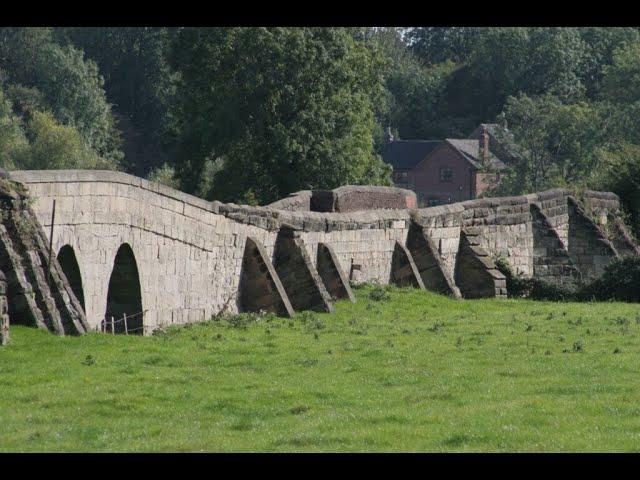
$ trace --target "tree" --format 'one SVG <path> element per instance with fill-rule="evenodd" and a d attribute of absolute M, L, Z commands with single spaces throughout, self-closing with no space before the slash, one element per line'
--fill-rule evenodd
<path fill-rule="evenodd" d="M 106 101 L 103 82 L 93 61 L 84 59 L 83 52 L 71 46 L 62 46 L 56 43 L 49 28 L 24 28 L 2 27 L 0 31 L 0 67 L 5 85 L 31 89 L 31 99 L 38 98 L 38 108 L 50 110 L 58 122 L 75 127 L 88 145 L 100 155 L 110 160 L 117 161 L 123 156 L 119 149 L 119 137 L 110 106 Z"/>
<path fill-rule="evenodd" d="M 297 190 L 319 188 L 332 188 L 348 183 L 389 183 L 389 168 L 373 151 L 374 109 L 371 101 L 382 87 L 375 51 L 353 37 L 348 31 L 336 28 L 191 28 L 180 31 L 172 57 L 173 65 L 180 75 L 178 90 L 179 102 L 174 116 L 179 120 L 180 148 L 175 165 L 177 174 L 187 192 L 197 190 L 206 162 L 216 160 L 222 164 L 215 175 L 212 192 L 220 200 L 270 202 Z"/>
<path fill-rule="evenodd" d="M 587 46 L 587 52 L 581 75 L 581 79 L 586 88 L 588 98 L 593 100 L 597 99 L 602 88 L 602 82 L 607 66 L 611 65 L 614 59 L 614 52 L 630 44 L 637 43 L 640 39 L 640 30 L 636 27 L 579 27 L 578 30 L 582 39 Z"/>
<path fill-rule="evenodd" d="M 172 146 L 167 134 L 170 122 L 169 107 L 174 91 L 174 73 L 168 64 L 168 54 L 174 37 L 179 29 L 160 27 L 62 27 L 55 30 L 56 36 L 63 42 L 74 45 L 84 50 L 88 57 L 96 62 L 104 79 L 107 97 L 113 104 L 123 135 L 127 169 L 138 175 L 144 175 L 166 162 Z"/>
<path fill-rule="evenodd" d="M 85 144 L 83 139 L 79 132 L 73 127 L 59 124 L 51 114 L 39 112 L 34 112 L 27 126 L 26 131 L 27 136 L 30 140 L 29 154 L 23 159 L 23 163 L 19 168 L 30 169 L 110 169 L 114 166 L 101 158 Z"/>
<path fill-rule="evenodd" d="M 579 75 L 583 64 L 586 47 L 577 30 L 570 28 L 508 27 L 510 28 L 488 28 L 484 30 L 470 60 L 469 73 L 472 81 L 464 85 L 466 89 L 471 83 L 480 94 L 478 109 L 485 118 L 491 118 L 500 112 L 507 98 L 522 93 L 532 96 L 553 95 L 564 103 L 571 103 L 583 99 L 584 88 Z"/>
<path fill-rule="evenodd" d="M 595 151 L 606 143 L 608 132 L 606 121 L 601 110 L 585 102 L 568 105 L 564 105 L 557 98 L 550 95 L 538 97 L 532 97 L 522 94 L 516 97 L 510 97 L 501 116 L 502 123 L 513 135 L 520 149 L 509 174 L 502 181 L 496 192 L 508 194 L 528 193 L 558 186 L 585 186 L 597 163 Z"/>
<path fill-rule="evenodd" d="M 592 183 L 593 187 L 601 190 L 612 191 L 619 195 L 623 205 L 630 216 L 630 222 L 636 236 L 640 236 L 640 145 L 638 145 L 623 141 L 606 149 L 602 149 L 597 152 L 600 159 L 601 167 Z"/>
<path fill-rule="evenodd" d="M 602 94 L 603 98 L 614 103 L 623 104 L 633 103 L 640 100 L 640 42 L 635 42 L 627 45 L 614 51 L 611 64 L 604 67 L 603 72 L 603 81 Z"/>
<path fill-rule="evenodd" d="M 0 88 L 0 168 L 8 170 L 15 169 L 16 165 L 25 155 L 28 149 L 28 143 L 23 131 L 22 131 L 19 118 L 13 112 L 11 103 Z"/>
<path fill-rule="evenodd" d="M 400 138 L 437 138 L 446 132 L 441 128 L 441 103 L 449 76 L 457 65 L 450 61 L 425 67 L 424 63 L 409 49 L 403 38 L 401 28 L 376 28 L 371 31 L 367 38 L 368 42 L 376 45 L 386 60 L 384 72 L 386 94 L 376 102 L 376 117 L 380 127 L 376 136 L 376 144 L 379 150 L 384 143 L 384 132 L 389 125 Z"/>
<path fill-rule="evenodd" d="M 409 29 L 406 34 L 407 40 L 411 47 L 411 50 L 428 65 L 450 61 L 457 63 L 462 63 L 468 60 L 473 50 L 473 45 L 482 33 L 483 28 L 475 27 L 417 27 Z"/>

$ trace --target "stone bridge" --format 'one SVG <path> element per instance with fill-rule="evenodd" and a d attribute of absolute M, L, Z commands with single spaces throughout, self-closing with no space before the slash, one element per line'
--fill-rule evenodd
<path fill-rule="evenodd" d="M 301 192 L 265 208 L 208 202 L 153 182 L 122 173 L 102 171 L 14 171 L 9 176 L 26 187 L 33 202 L 31 207 L 49 241 L 53 201 L 56 205 L 52 239 L 53 252 L 86 316 L 87 329 L 97 329 L 105 318 L 129 316 L 130 329 L 148 332 L 163 326 L 204 320 L 224 310 L 231 312 L 264 310 L 286 315 L 305 309 L 332 311 L 334 298 L 353 298 L 349 283 L 370 282 L 410 285 L 464 298 L 505 296 L 505 280 L 492 262 L 499 255 L 507 258 L 514 270 L 524 275 L 567 281 L 576 276 L 597 275 L 615 256 L 639 253 L 619 216 L 619 199 L 612 193 L 586 191 L 579 199 L 560 189 L 525 196 L 483 199 L 415 210 L 415 196 L 406 190 L 348 186 L 333 192 Z M 370 205 L 376 210 L 360 210 Z"/>

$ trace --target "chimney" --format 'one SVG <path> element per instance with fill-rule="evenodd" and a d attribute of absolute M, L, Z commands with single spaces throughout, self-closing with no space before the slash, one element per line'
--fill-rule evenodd
<path fill-rule="evenodd" d="M 488 165 L 489 155 L 489 136 L 486 125 L 482 125 L 481 146 L 480 144 L 481 152 L 481 160 L 484 165 Z"/>
<path fill-rule="evenodd" d="M 390 126 L 388 126 L 386 131 L 385 138 L 387 143 L 392 143 L 394 140 L 395 139 L 393 134 L 392 134 Z"/>

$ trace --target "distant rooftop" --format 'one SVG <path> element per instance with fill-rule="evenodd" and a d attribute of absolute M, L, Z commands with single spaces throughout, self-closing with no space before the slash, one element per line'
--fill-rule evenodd
<path fill-rule="evenodd" d="M 439 145 L 443 142 L 439 140 L 396 140 L 386 144 L 382 151 L 382 156 L 384 161 L 392 165 L 394 169 L 412 169 Z"/>
<path fill-rule="evenodd" d="M 479 157 L 479 141 L 474 139 L 445 139 L 450 144 L 464 156 L 475 168 L 480 169 L 482 168 L 482 161 Z M 490 169 L 499 170 L 506 168 L 506 165 L 491 152 L 489 152 L 488 165 L 487 165 Z"/>

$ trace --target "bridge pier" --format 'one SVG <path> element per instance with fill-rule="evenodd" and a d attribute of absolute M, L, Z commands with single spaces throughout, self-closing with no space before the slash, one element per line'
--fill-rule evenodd
<path fill-rule="evenodd" d="M 351 298 L 348 277 L 344 274 L 352 266 L 358 282 L 384 283 L 414 279 L 428 289 L 456 295 L 458 287 L 464 297 L 504 295 L 503 279 L 496 273 L 493 257 L 504 256 L 524 276 L 538 275 L 550 264 L 551 279 L 559 278 L 552 252 L 562 242 L 576 267 L 597 272 L 617 253 L 636 254 L 639 250 L 623 229 L 600 229 L 580 205 L 585 204 L 615 225 L 619 217 L 619 201 L 613 193 L 585 192 L 585 198 L 570 207 L 569 192 L 559 189 L 518 197 L 476 199 L 455 204 L 409 210 L 405 197 L 394 190 L 382 194 L 376 189 L 343 189 L 328 212 L 310 212 L 312 193 L 303 202 L 291 197 L 283 209 L 208 202 L 159 184 L 118 172 L 94 171 L 11 171 L 11 179 L 22 183 L 33 200 L 32 212 L 41 229 L 33 238 L 35 249 L 23 248 L 21 237 L 14 237 L 12 222 L 0 223 L 0 267 L 7 280 L 8 312 L 32 325 L 67 331 L 78 329 L 68 315 L 84 315 L 87 327 L 96 327 L 117 302 L 112 298 L 109 308 L 110 282 L 119 247 L 128 243 L 136 265 L 145 332 L 168 325 L 203 321 L 225 309 L 230 312 L 265 309 L 285 316 L 307 307 L 330 312 L 333 298 Z M 42 285 L 47 262 L 38 251 L 47 252 L 52 200 L 57 202 L 53 245 L 61 260 L 53 262 L 53 287 Z M 64 246 L 72 247 L 78 268 L 72 273 Z M 398 272 L 413 262 L 409 277 Z M 59 323 L 50 311 L 63 308 Z M 610 232 L 616 232 L 615 243 L 607 243 Z M 374 205 L 380 209 L 361 210 Z"/>

